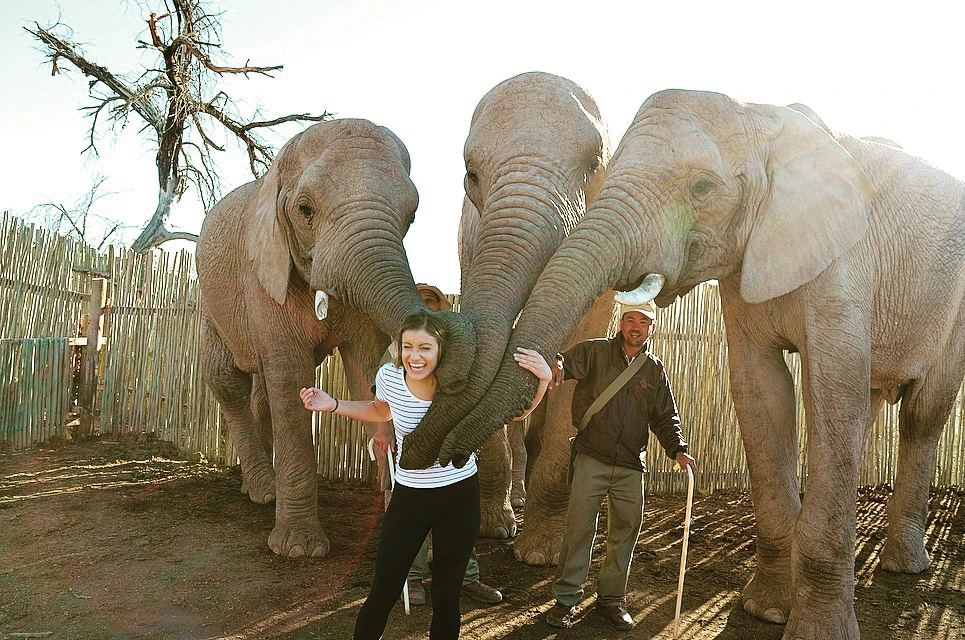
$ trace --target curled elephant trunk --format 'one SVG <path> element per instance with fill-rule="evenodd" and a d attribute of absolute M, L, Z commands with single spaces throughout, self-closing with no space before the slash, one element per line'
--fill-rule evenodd
<path fill-rule="evenodd" d="M 624 267 L 619 264 L 616 269 L 598 259 L 626 255 L 621 234 L 616 233 L 609 222 L 605 220 L 594 228 L 579 227 L 564 241 L 556 255 L 550 260 L 525 306 L 506 349 L 497 374 L 484 397 L 476 406 L 447 436 L 440 451 L 440 464 L 463 465 L 485 439 L 504 424 L 521 415 L 529 408 L 538 386 L 536 377 L 519 366 L 512 357 L 518 346 L 537 350 L 550 362 L 598 296 L 609 289 Z"/>
<path fill-rule="evenodd" d="M 429 310 L 416 288 L 400 238 L 398 250 L 384 245 L 367 241 L 365 234 L 356 234 L 344 249 L 343 254 L 351 256 L 354 264 L 351 278 L 334 280 L 334 295 L 323 288 L 315 290 L 315 315 L 327 315 L 330 297 L 359 310 L 373 320 L 382 332 L 394 341 L 405 318 L 413 313 Z M 475 328 L 464 316 L 452 312 L 435 312 L 446 327 L 448 334 L 447 349 L 437 371 L 439 387 L 443 393 L 455 393 L 465 388 L 476 352 Z M 320 271 L 317 281 L 332 282 L 325 275 L 325 261 L 317 260 Z M 385 228 L 383 235 L 392 232 Z"/>
<path fill-rule="evenodd" d="M 475 241 L 477 245 L 462 297 L 462 310 L 474 325 L 478 347 L 465 391 L 455 396 L 437 396 L 417 429 L 403 440 L 400 464 L 405 468 L 425 468 L 434 463 L 446 437 L 454 426 L 471 411 L 482 398 L 497 372 L 511 334 L 513 323 L 543 268 L 563 239 L 563 230 L 558 223 L 559 196 L 548 182 L 539 186 L 510 184 L 496 189 L 498 196 L 490 200 L 482 220 L 498 219 L 500 224 L 482 225 Z"/>

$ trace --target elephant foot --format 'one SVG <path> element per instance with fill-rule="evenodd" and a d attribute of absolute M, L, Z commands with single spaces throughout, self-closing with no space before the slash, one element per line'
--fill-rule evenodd
<path fill-rule="evenodd" d="M 330 548 L 330 543 L 326 535 L 317 521 L 301 522 L 293 522 L 276 519 L 276 524 L 269 537 L 268 544 L 272 551 L 278 555 L 288 557 L 321 557 L 326 555 Z"/>
<path fill-rule="evenodd" d="M 835 606 L 810 607 L 801 603 L 797 605 L 787 622 L 782 640 L 860 640 L 860 633 L 851 600 L 847 601 Z"/>
<path fill-rule="evenodd" d="M 528 521 L 514 543 L 514 554 L 516 559 L 528 565 L 537 566 L 554 565 L 558 564 L 562 542 L 564 523 L 560 521 L 557 526 L 533 526 Z"/>
<path fill-rule="evenodd" d="M 742 604 L 745 611 L 749 614 L 764 621 L 776 624 L 784 624 L 788 621 L 793 599 L 792 582 L 790 573 L 779 575 L 775 573 L 767 573 L 757 570 L 742 592 Z"/>
<path fill-rule="evenodd" d="M 251 471 L 242 466 L 242 484 L 240 489 L 242 493 L 248 495 L 249 499 L 258 504 L 267 504 L 275 501 L 275 477 L 274 472 L 270 465 L 264 464 L 260 465 L 255 465 Z"/>
<path fill-rule="evenodd" d="M 513 508 L 520 508 L 525 506 L 526 498 L 526 491 L 523 483 L 514 479 L 511 489 L 510 498 L 510 503 Z"/>
<path fill-rule="evenodd" d="M 501 508 L 494 511 L 485 511 L 481 513 L 480 531 L 478 536 L 482 537 L 498 539 L 507 539 L 515 535 L 517 530 L 515 519 L 515 515 L 511 508 L 506 503 L 505 508 Z"/>
<path fill-rule="evenodd" d="M 930 558 L 924 546 L 921 535 L 895 536 L 889 533 L 880 558 L 880 565 L 883 570 L 894 573 L 917 574 L 927 569 L 930 564 Z"/>

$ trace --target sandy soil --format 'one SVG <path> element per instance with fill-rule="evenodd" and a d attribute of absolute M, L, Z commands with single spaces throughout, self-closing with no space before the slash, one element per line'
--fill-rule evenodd
<path fill-rule="evenodd" d="M 319 509 L 333 548 L 328 558 L 291 560 L 272 555 L 266 544 L 273 522 L 273 506 L 254 505 L 239 493 L 240 472 L 177 459 L 177 451 L 166 443 L 98 440 L 0 455 L 0 638 L 165 639 L 350 638 L 358 607 L 368 591 L 382 511 L 380 491 L 319 482 Z M 629 608 L 638 624 L 631 634 L 613 631 L 593 609 L 592 597 L 582 603 L 577 623 L 565 632 L 548 627 L 541 616 L 552 604 L 553 567 L 528 567 L 513 560 L 512 541 L 480 540 L 477 546 L 484 581 L 504 591 L 505 602 L 488 608 L 463 597 L 463 638 L 531 640 L 544 639 L 671 638 L 684 509 L 683 497 L 648 497 L 645 527 L 638 544 L 629 589 Z M 883 546 L 887 487 L 862 492 L 859 499 L 856 611 L 863 639 L 965 639 L 965 490 L 953 487 L 933 490 L 926 541 L 933 567 L 918 576 L 890 575 L 877 568 L 877 556 Z M 681 637 L 701 639 L 780 639 L 784 628 L 753 619 L 740 609 L 739 593 L 754 568 L 753 512 L 747 495 L 720 493 L 695 499 Z M 392 616 L 386 640 L 425 638 L 431 607 L 418 607 L 407 617 L 399 604 Z"/>

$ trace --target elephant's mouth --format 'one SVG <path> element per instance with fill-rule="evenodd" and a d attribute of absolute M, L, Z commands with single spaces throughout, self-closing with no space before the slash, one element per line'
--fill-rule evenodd
<path fill-rule="evenodd" d="M 315 310 L 315 314 L 318 320 L 323 321 L 327 318 L 329 306 L 329 295 L 324 291 L 319 290 L 315 292 L 315 302 L 314 306 Z"/>

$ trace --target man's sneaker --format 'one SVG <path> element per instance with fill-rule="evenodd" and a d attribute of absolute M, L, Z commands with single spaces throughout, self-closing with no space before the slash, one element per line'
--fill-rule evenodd
<path fill-rule="evenodd" d="M 557 628 L 567 628 L 570 626 L 575 607 L 566 605 L 557 601 L 553 607 L 548 611 L 545 617 L 546 623 Z"/>
<path fill-rule="evenodd" d="M 462 593 L 481 603 L 488 604 L 495 604 L 501 602 L 503 597 L 500 591 L 487 585 L 478 580 L 467 584 L 463 584 L 462 589 Z"/>
<path fill-rule="evenodd" d="M 407 580 L 410 605 L 417 606 L 421 606 L 426 604 L 426 593 L 423 584 L 421 580 Z"/>
<path fill-rule="evenodd" d="M 632 629 L 634 625 L 632 618 L 628 612 L 619 604 L 604 605 L 597 602 L 596 609 L 603 614 L 615 629 L 623 631 L 628 631 Z"/>

